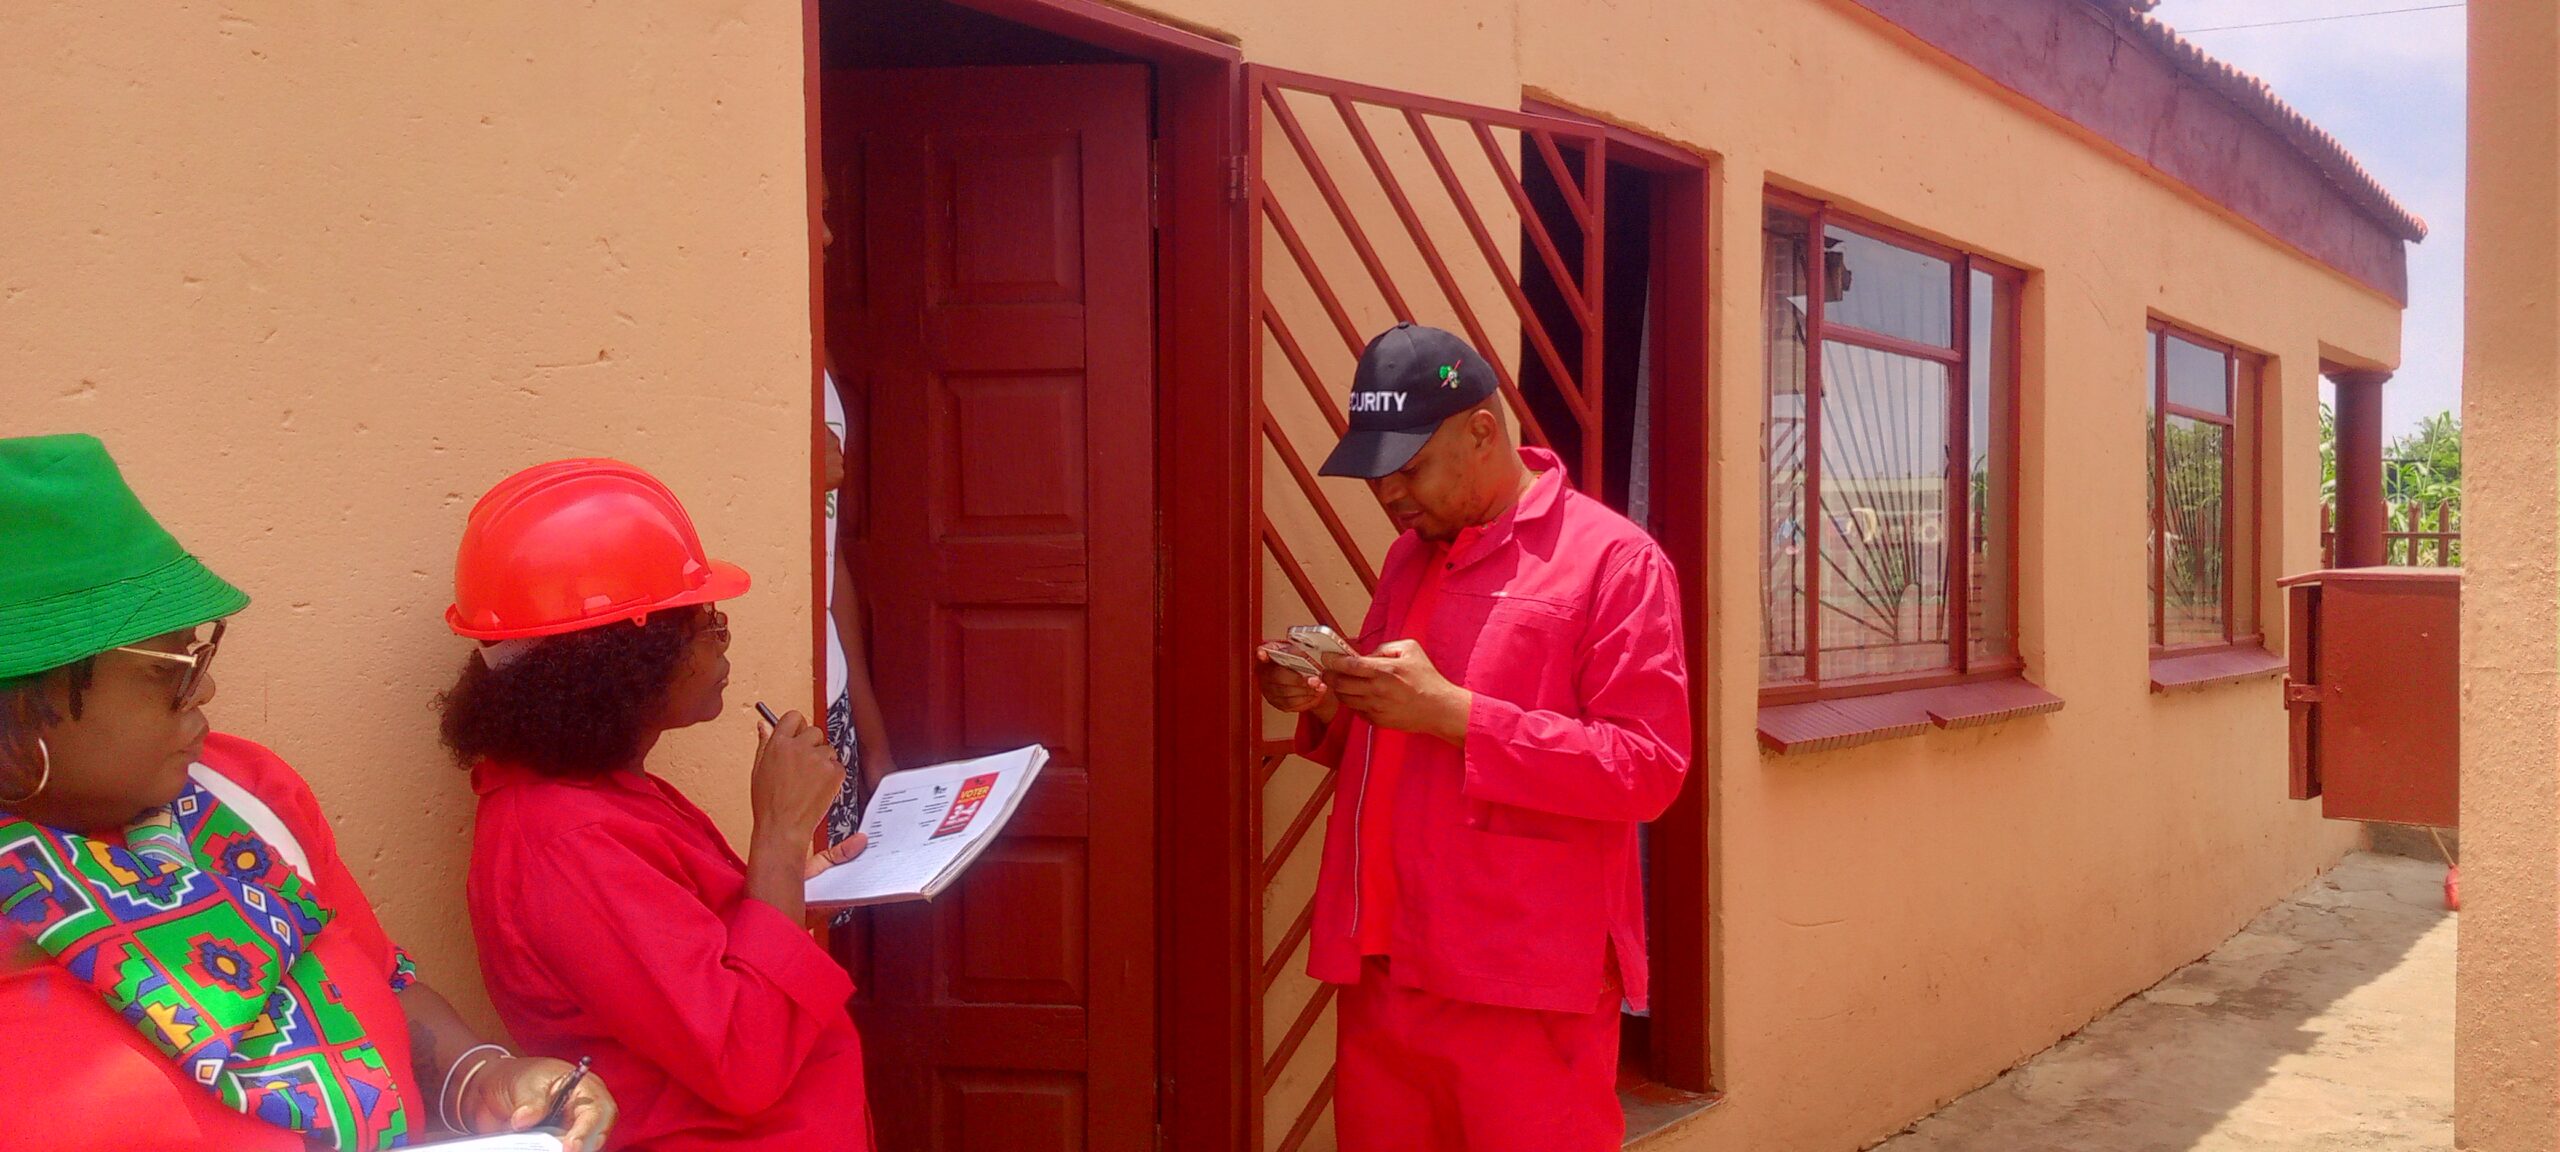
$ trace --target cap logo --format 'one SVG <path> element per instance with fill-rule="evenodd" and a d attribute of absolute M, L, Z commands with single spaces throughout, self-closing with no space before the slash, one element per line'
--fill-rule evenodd
<path fill-rule="evenodd" d="M 1362 391 L 1353 393 L 1350 399 L 1349 410 L 1354 413 L 1393 412 L 1403 412 L 1408 395 L 1400 392 Z"/>
<path fill-rule="evenodd" d="M 1437 377 L 1442 387 L 1447 388 L 1457 388 L 1461 382 L 1458 363 L 1450 363 L 1439 367 L 1437 371 Z"/>

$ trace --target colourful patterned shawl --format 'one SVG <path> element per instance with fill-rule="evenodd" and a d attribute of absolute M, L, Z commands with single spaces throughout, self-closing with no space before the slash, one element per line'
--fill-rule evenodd
<path fill-rule="evenodd" d="M 127 830 L 124 843 L 63 832 L 0 813 L 0 924 L 14 925 L 100 996 L 192 1080 L 239 1112 L 304 1134 L 311 1145 L 355 1152 L 397 1147 L 413 1132 L 400 1094 L 375 1047 L 308 946 L 336 915 L 311 895 L 306 880 L 237 814 L 192 777 L 180 797 L 161 815 Z M 396 959 L 395 990 L 415 979 L 405 955 Z"/>

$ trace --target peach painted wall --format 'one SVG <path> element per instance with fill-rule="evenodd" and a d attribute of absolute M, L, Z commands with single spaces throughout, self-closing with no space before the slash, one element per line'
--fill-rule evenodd
<path fill-rule="evenodd" d="M 2458 1147 L 2485 1152 L 2537 1152 L 2560 1145 L 2560 969 L 2555 862 L 2560 856 L 2560 736 L 2552 723 L 2560 692 L 2560 533 L 2555 533 L 2556 440 L 2560 440 L 2560 315 L 2560 2 L 2531 0 L 2476 6 L 2470 13 L 2470 167 L 2463 414 L 2469 461 L 2463 630 L 2462 807 L 2466 898 L 2457 964 L 2456 1134 Z"/>
<path fill-rule="evenodd" d="M 559 456 L 610 453 L 655 470 L 688 502 L 714 550 L 749 567 L 757 589 L 735 605 L 734 695 L 805 707 L 809 677 L 808 482 L 809 356 L 800 3 L 790 0 L 704 5 L 675 0 L 596 6 L 506 3 L 98 5 L 65 1 L 0 10 L 0 435 L 80 430 L 101 435 L 159 518 L 256 601 L 229 634 L 214 722 L 274 746 L 312 781 L 389 928 L 417 954 L 428 977 L 485 1019 L 462 901 L 472 796 L 435 744 L 430 703 L 465 653 L 442 625 L 456 534 L 477 495 L 512 469 Z M 655 762 L 741 835 L 753 715 L 743 712 L 669 742 Z"/>
<path fill-rule="evenodd" d="M 1862 1147 L 1973 1088 L 2209 949 L 2356 844 L 2357 832 L 2285 799 L 2284 716 L 2274 680 L 2159 697 L 2146 690 L 2144 324 L 2155 313 L 2268 354 L 2268 454 L 2282 486 L 2266 523 L 2262 601 L 2276 605 L 2275 576 L 2317 567 L 2316 368 L 2321 361 L 2396 363 L 2400 309 L 2046 114 L 2020 104 L 1855 7 L 1818 0 L 1523 0 L 1508 4 L 1405 3 L 1384 10 L 1160 0 L 1153 6 L 1235 38 L 1250 61 L 1501 106 L 1529 92 L 1712 154 L 1718 194 L 1710 519 L 1715 585 L 1703 703 L 1711 722 L 1714 1056 L 1725 1103 L 1653 1147 L 1821 1152 Z M 1768 757 L 1756 745 L 1761 399 L 1759 191 L 1773 182 L 2032 270 L 2024 308 L 2023 642 L 2034 677 L 2070 702 L 2059 715 L 1821 755 Z M 1294 1068 L 1275 1091 L 1265 1136 L 1285 1129 L 1309 1077 Z M 1299 390 L 1278 361 L 1266 364 L 1266 396 Z M 1294 987 L 1265 1023 L 1286 1022 L 1305 992 Z M 1399 232 L 1389 217 L 1369 222 L 1372 236 Z M 1271 899 L 1296 897 L 1287 872 Z"/>

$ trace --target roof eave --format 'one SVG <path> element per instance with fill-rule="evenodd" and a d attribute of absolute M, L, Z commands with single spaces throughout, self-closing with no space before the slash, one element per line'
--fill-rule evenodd
<path fill-rule="evenodd" d="M 2172 181 L 2332 270 L 2401 303 L 2407 302 L 2407 243 L 2425 237 L 2425 224 L 2397 202 L 2332 138 L 2282 102 L 2263 83 L 2208 56 L 2138 9 L 2143 0 L 1847 0 L 2032 106 L 2073 125 L 2141 167 Z"/>

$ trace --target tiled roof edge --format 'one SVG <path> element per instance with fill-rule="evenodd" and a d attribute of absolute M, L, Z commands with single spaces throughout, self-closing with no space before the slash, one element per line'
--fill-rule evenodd
<path fill-rule="evenodd" d="M 2370 174 L 2338 140 L 2285 102 L 2266 82 L 2203 51 L 2147 12 L 2158 0 L 2103 0 L 2099 5 L 2136 36 L 2154 45 L 2182 72 L 2239 107 L 2308 159 L 2353 203 L 2407 241 L 2422 241 L 2429 231 L 2424 220 L 2402 204 Z"/>

